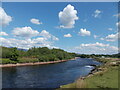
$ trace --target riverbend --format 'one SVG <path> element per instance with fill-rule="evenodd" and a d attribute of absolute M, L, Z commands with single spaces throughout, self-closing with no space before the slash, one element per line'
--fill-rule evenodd
<path fill-rule="evenodd" d="M 74 82 L 76 80 L 80 77 L 82 77 L 88 75 L 94 68 L 93 66 L 89 66 L 95 64 L 95 65 L 99 65 L 102 64 L 98 62 L 93 59 L 81 58 L 73 60 L 69 60 L 66 62 L 58 63 L 54 64 L 36 65 L 27 66 L 15 67 L 3 67 L 2 70 L 2 84 L 3 88 L 58 88 L 62 85 L 63 85 Z"/>

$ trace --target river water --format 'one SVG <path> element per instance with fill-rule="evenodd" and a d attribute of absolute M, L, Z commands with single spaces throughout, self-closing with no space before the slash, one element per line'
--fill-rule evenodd
<path fill-rule="evenodd" d="M 55 64 L 41 65 L 29 66 L 11 67 L 2 68 L 2 87 L 5 88 L 59 88 L 61 84 L 62 85 L 74 82 L 74 81 L 80 77 L 88 75 L 91 70 L 95 68 L 89 65 L 93 64 L 98 65 L 102 64 L 92 59 L 88 59 L 78 58 L 80 59 L 72 60 L 65 62 Z"/>

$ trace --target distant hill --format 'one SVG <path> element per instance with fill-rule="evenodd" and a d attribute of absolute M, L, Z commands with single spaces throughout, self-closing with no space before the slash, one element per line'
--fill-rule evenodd
<path fill-rule="evenodd" d="M 17 50 L 25 51 L 29 51 L 27 49 L 17 48 Z M 7 47 L 10 48 L 15 48 L 13 47 Z"/>

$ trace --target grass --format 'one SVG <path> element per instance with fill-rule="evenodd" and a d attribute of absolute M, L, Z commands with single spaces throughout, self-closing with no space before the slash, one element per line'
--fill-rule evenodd
<path fill-rule="evenodd" d="M 119 66 L 120 61 L 114 60 L 113 61 L 113 57 L 112 59 L 98 59 L 98 61 L 100 61 L 104 63 L 105 63 L 105 64 L 97 68 L 99 69 L 97 70 L 101 69 L 100 71 L 93 73 L 93 76 L 92 74 L 88 76 L 83 79 L 80 78 L 73 83 L 61 86 L 61 88 L 107 88 L 105 89 L 110 88 L 119 88 L 118 83 L 118 78 L 119 80 L 118 76 Z M 118 63 L 114 64 L 112 63 L 116 62 Z"/>
<path fill-rule="evenodd" d="M 90 77 L 85 79 L 87 89 L 88 88 L 118 88 L 118 67 L 114 66 L 116 67 L 111 67 L 113 68 L 110 67 L 107 71 L 99 73 Z"/>

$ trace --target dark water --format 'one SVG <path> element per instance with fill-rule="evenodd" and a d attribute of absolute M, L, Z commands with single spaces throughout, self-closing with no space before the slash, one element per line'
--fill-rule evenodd
<path fill-rule="evenodd" d="M 88 65 L 92 64 L 99 65 L 100 65 L 100 63 L 91 59 L 78 59 L 74 60 L 61 63 L 45 65 L 28 66 L 15 67 L 3 68 L 2 71 L 3 81 L 2 79 L 3 88 L 57 88 L 61 85 L 62 85 L 74 82 L 77 79 L 82 76 L 84 76 L 88 74 L 94 67 Z"/>

